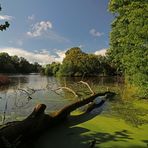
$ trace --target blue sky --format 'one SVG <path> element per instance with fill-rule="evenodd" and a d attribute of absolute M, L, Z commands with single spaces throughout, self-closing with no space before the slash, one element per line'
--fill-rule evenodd
<path fill-rule="evenodd" d="M 98 54 L 105 51 L 105 49 L 109 47 L 109 38 L 110 26 L 113 16 L 107 10 L 109 0 L 30 0 L 12 0 L 14 1 L 6 0 L 1 0 L 2 10 L 0 13 L 0 23 L 1 23 L 8 19 L 11 25 L 7 31 L 0 32 L 0 52 L 6 51 L 11 55 L 16 54 L 20 56 L 23 56 L 32 62 L 36 61 L 42 64 L 50 63 L 53 61 L 62 61 L 64 54 L 66 50 L 72 47 L 80 47 L 85 52 Z"/>

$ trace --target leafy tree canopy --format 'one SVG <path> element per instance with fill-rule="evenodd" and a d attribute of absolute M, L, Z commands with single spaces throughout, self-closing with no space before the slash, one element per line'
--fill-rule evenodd
<path fill-rule="evenodd" d="M 114 20 L 112 23 L 112 30 L 110 34 L 110 48 L 108 51 L 108 56 L 111 61 L 115 64 L 118 69 L 118 71 L 122 71 L 128 81 L 129 82 L 133 84 L 144 88 L 148 87 L 148 76 L 147 78 L 148 72 L 148 63 L 147 65 L 148 57 L 148 0 L 110 0 L 109 5 L 109 9 L 115 16 Z"/>
<path fill-rule="evenodd" d="M 80 48 L 76 47 L 69 49 L 66 53 L 66 57 L 65 57 L 61 66 L 59 72 L 60 75 L 69 76 L 92 76 L 102 74 L 108 75 L 109 74 L 115 74 L 113 71 L 113 73 L 111 72 L 111 68 L 109 69 L 110 66 L 109 65 L 107 62 L 107 60 L 103 62 L 102 62 L 100 57 L 96 55 L 92 54 L 88 54 L 83 52 Z M 104 70 L 107 68 L 108 68 L 108 70 Z M 104 58 L 101 55 L 102 59 Z M 110 71 L 111 73 L 108 72 Z"/>
<path fill-rule="evenodd" d="M 11 56 L 7 53 L 3 52 L 1 53 L 0 54 L 0 73 L 25 73 L 40 72 L 41 66 L 37 63 L 32 64 L 28 62 L 25 58 L 16 56 L 15 54 L 15 56 Z"/>

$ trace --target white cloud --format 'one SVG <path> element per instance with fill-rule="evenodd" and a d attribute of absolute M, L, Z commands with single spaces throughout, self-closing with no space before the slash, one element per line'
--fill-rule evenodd
<path fill-rule="evenodd" d="M 59 42 L 70 42 L 70 40 L 60 35 L 54 31 L 52 30 L 53 26 L 51 22 L 49 21 L 42 21 L 40 22 L 39 22 L 31 26 L 31 31 L 28 31 L 27 34 L 29 37 L 34 38 L 41 37 L 46 38 L 50 40 L 53 40 Z"/>
<path fill-rule="evenodd" d="M 61 63 L 65 57 L 65 55 L 66 49 L 65 51 L 57 50 L 56 53 L 58 55 L 55 59 L 55 60 L 60 62 Z"/>
<path fill-rule="evenodd" d="M 31 29 L 31 31 L 27 32 L 27 35 L 31 37 L 38 37 L 44 34 L 45 33 L 47 33 L 45 32 L 52 28 L 52 23 L 49 21 L 42 21 L 40 22 L 39 22 L 33 25 Z"/>
<path fill-rule="evenodd" d="M 105 56 L 106 54 L 107 49 L 101 49 L 97 51 L 96 50 L 95 55 L 100 55 Z"/>
<path fill-rule="evenodd" d="M 51 63 L 55 61 L 56 62 L 62 62 L 63 59 L 65 54 L 65 51 L 57 50 L 53 50 L 55 53 L 55 55 L 50 54 L 50 52 L 48 50 L 44 49 L 40 50 L 36 50 L 33 52 L 18 48 L 14 48 L 10 47 L 12 48 L 0 48 L 0 52 L 6 52 L 10 55 L 12 56 L 14 55 L 18 55 L 19 57 L 23 57 L 27 59 L 28 61 L 32 63 L 37 62 L 43 65 Z"/>
<path fill-rule="evenodd" d="M 9 20 L 9 21 L 14 19 L 14 17 L 6 15 L 0 15 L 0 20 Z"/>
<path fill-rule="evenodd" d="M 104 35 L 104 33 L 96 31 L 96 29 L 92 29 L 88 32 L 93 36 L 95 37 L 99 37 L 103 35 Z"/>
<path fill-rule="evenodd" d="M 43 49 L 39 51 L 36 51 L 41 54 L 49 54 L 49 51 L 47 49 Z"/>
<path fill-rule="evenodd" d="M 33 21 L 35 19 L 35 15 L 34 14 L 30 16 L 28 16 L 28 20 L 31 21 Z"/>

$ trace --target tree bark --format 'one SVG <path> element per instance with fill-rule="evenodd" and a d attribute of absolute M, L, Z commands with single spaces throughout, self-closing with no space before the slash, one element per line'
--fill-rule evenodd
<path fill-rule="evenodd" d="M 106 93 L 101 93 L 95 94 L 83 100 L 78 101 L 66 106 L 54 114 L 53 115 L 45 114 L 44 112 L 46 108 L 46 105 L 42 104 L 37 105 L 34 109 L 32 113 L 25 119 L 21 121 L 16 121 L 10 122 L 0 127 L 0 147 L 5 148 L 11 148 L 16 147 L 21 143 L 28 140 L 29 139 L 35 138 L 41 134 L 41 133 L 50 128 L 58 124 L 59 124 L 67 118 L 70 113 L 78 108 L 83 106 L 89 103 L 91 103 L 91 107 L 86 111 L 88 112 L 92 110 L 92 109 L 97 107 L 101 105 L 102 101 L 101 100 L 100 105 L 96 105 L 93 101 L 94 101 L 96 97 L 101 96 L 105 96 L 106 99 L 111 98 L 115 95 L 115 93 L 109 92 L 104 92 Z"/>

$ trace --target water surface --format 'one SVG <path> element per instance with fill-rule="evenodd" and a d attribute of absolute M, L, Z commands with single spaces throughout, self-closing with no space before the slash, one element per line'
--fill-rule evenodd
<path fill-rule="evenodd" d="M 46 112 L 51 112 L 56 111 L 68 104 L 77 100 L 78 99 L 83 99 L 90 95 L 90 92 L 88 88 L 82 84 L 79 83 L 80 79 L 86 82 L 90 85 L 94 92 L 101 92 L 110 90 L 111 91 L 115 91 L 118 95 L 112 100 L 106 102 L 102 109 L 100 113 L 104 116 L 108 116 L 114 118 L 122 119 L 129 124 L 137 127 L 143 124 L 147 124 L 148 122 L 147 113 L 148 115 L 148 110 L 145 106 L 145 102 L 147 105 L 147 101 L 139 101 L 136 97 L 129 94 L 126 90 L 126 88 L 122 82 L 122 78 L 112 77 L 106 77 L 80 78 L 59 78 L 42 76 L 37 74 L 33 74 L 29 75 L 11 75 L 9 76 L 12 82 L 10 86 L 0 87 L 0 122 L 6 122 L 16 120 L 20 120 L 30 114 L 36 104 L 43 103 L 47 105 Z M 76 97 L 71 93 L 65 90 L 60 89 L 56 89 L 60 87 L 67 87 L 73 89 L 77 93 L 79 97 Z"/>

